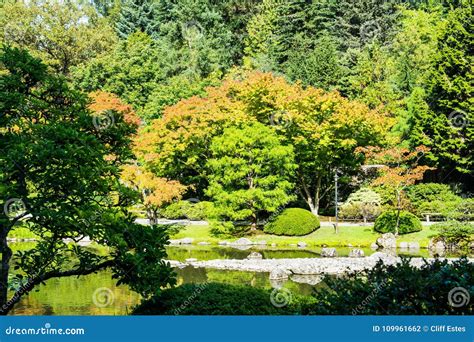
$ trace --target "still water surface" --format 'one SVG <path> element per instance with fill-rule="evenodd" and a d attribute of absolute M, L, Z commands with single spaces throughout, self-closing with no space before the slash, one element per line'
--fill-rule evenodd
<path fill-rule="evenodd" d="M 124 285 L 118 286 L 110 271 L 103 271 L 96 274 L 80 277 L 71 277 L 47 280 L 46 285 L 39 285 L 38 290 L 27 295 L 17 304 L 10 314 L 16 315 L 128 315 L 140 301 L 140 296 Z M 227 247 L 209 246 L 182 246 L 178 247 L 168 247 L 168 259 L 182 261 L 188 258 L 196 258 L 200 260 L 225 259 L 245 259 L 251 251 L 258 251 L 266 258 L 292 258 L 319 257 L 320 248 L 304 249 L 279 249 L 264 247 L 241 250 Z M 176 270 L 178 285 L 189 283 L 220 282 L 239 285 L 248 285 L 260 288 L 268 288 L 272 287 L 267 273 L 261 273 L 204 269 L 197 269 L 190 267 Z M 296 293 L 308 295 L 312 292 L 313 286 L 308 284 L 294 282 L 289 280 L 283 286 Z M 406 251 L 400 254 L 429 257 L 428 251 L 421 250 L 410 254 Z M 350 248 L 337 248 L 338 255 L 344 256 L 349 253 Z M 366 256 L 374 252 L 369 249 L 364 249 Z"/>

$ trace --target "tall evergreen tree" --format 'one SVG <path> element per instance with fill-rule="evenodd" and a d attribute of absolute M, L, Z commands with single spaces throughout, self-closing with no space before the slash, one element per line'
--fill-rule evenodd
<path fill-rule="evenodd" d="M 121 38 L 127 38 L 129 35 L 138 31 L 144 32 L 153 37 L 157 36 L 159 28 L 159 24 L 157 8 L 154 0 L 124 0 L 121 6 L 120 12 L 115 26 L 117 34 Z"/>
<path fill-rule="evenodd" d="M 429 115 L 422 114 L 423 118 L 415 118 L 412 124 L 411 140 L 413 145 L 423 143 L 431 148 L 429 157 L 440 170 L 443 178 L 450 174 L 456 175 L 455 170 L 462 173 L 473 175 L 474 169 L 473 147 L 474 131 L 474 116 L 472 112 L 474 101 L 472 97 L 473 87 L 473 68 L 474 64 L 472 34 L 473 30 L 472 17 L 472 8 L 467 4 L 450 12 L 447 17 L 447 21 L 438 43 L 438 54 L 435 60 L 435 65 L 429 79 L 431 80 L 428 95 Z M 422 113 L 426 113 L 425 109 Z"/>

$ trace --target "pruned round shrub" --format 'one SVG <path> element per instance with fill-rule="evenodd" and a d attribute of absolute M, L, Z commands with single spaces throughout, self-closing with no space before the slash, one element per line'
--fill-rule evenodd
<path fill-rule="evenodd" d="M 406 234 L 421 231 L 422 229 L 422 225 L 420 219 L 413 214 L 409 212 L 405 211 L 400 211 L 398 234 Z M 383 213 L 376 219 L 374 227 L 374 231 L 381 233 L 395 233 L 396 224 L 397 220 L 397 211 L 391 210 Z"/>
<path fill-rule="evenodd" d="M 290 236 L 299 236 L 306 235 L 314 231 L 320 227 L 319 219 L 309 211 L 301 208 L 290 208 L 284 210 L 275 220 L 266 224 L 264 228 L 264 232 L 270 234 Z"/>

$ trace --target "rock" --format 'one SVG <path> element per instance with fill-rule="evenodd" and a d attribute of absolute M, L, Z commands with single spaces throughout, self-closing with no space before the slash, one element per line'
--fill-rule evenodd
<path fill-rule="evenodd" d="M 274 280 L 279 280 L 284 279 L 284 280 L 288 279 L 288 276 L 290 272 L 288 270 L 281 268 L 275 268 L 270 272 L 269 279 Z"/>
<path fill-rule="evenodd" d="M 315 285 L 319 283 L 323 280 L 323 276 L 319 275 L 292 275 L 291 278 L 292 281 L 298 283 L 308 284 L 311 285 Z"/>
<path fill-rule="evenodd" d="M 348 245 L 347 243 L 347 247 L 353 247 L 353 245 L 349 243 Z"/>
<path fill-rule="evenodd" d="M 252 260 L 259 259 L 263 259 L 263 255 L 261 253 L 255 252 L 251 252 L 247 257 L 247 259 L 254 259 Z"/>
<path fill-rule="evenodd" d="M 262 241 L 257 241 L 253 244 L 258 245 L 267 245 L 267 242 L 264 240 L 260 240 Z"/>
<path fill-rule="evenodd" d="M 293 243 L 289 244 L 290 247 L 296 247 L 297 245 Z"/>
<path fill-rule="evenodd" d="M 180 243 L 183 244 L 192 244 L 194 242 L 194 238 L 184 238 L 180 240 Z"/>
<path fill-rule="evenodd" d="M 198 245 L 210 245 L 211 243 L 203 241 L 204 242 L 199 242 Z"/>
<path fill-rule="evenodd" d="M 252 242 L 252 241 L 246 238 L 241 238 L 231 243 L 232 245 L 241 246 L 246 246 L 254 244 Z"/>
<path fill-rule="evenodd" d="M 394 234 L 392 233 L 386 233 L 384 234 L 378 238 L 376 242 L 379 247 L 387 249 L 396 248 L 396 238 Z"/>
<path fill-rule="evenodd" d="M 442 240 L 435 241 L 434 239 L 431 239 L 429 243 L 429 247 L 428 247 L 430 250 L 443 251 L 447 249 L 447 247 L 444 241 Z"/>
<path fill-rule="evenodd" d="M 307 243 L 303 242 L 299 242 L 298 241 L 297 246 L 303 248 L 307 246 Z"/>
<path fill-rule="evenodd" d="M 474 243 L 473 241 L 470 245 L 470 249 L 474 249 Z"/>
<path fill-rule="evenodd" d="M 399 244 L 399 248 L 406 249 L 408 248 L 408 242 L 400 242 Z"/>
<path fill-rule="evenodd" d="M 393 255 L 381 252 L 378 252 L 374 253 L 369 257 L 377 261 L 380 260 L 382 260 L 384 264 L 394 264 L 396 263 L 398 259 Z"/>
<path fill-rule="evenodd" d="M 220 241 L 219 240 L 218 245 L 225 246 L 223 245 L 227 245 L 230 243 L 227 241 Z"/>
<path fill-rule="evenodd" d="M 409 242 L 408 244 L 408 248 L 411 249 L 420 249 L 420 246 L 418 242 Z"/>
<path fill-rule="evenodd" d="M 170 239 L 169 241 L 170 245 L 176 245 L 180 244 L 180 242 L 181 240 Z"/>
<path fill-rule="evenodd" d="M 322 248 L 321 252 L 321 256 L 324 257 L 336 257 L 337 255 L 336 249 L 334 248 Z"/>
<path fill-rule="evenodd" d="M 376 250 L 380 247 L 374 242 L 375 243 L 372 243 L 370 247 L 372 248 L 370 249 Z"/>
<path fill-rule="evenodd" d="M 349 253 L 349 257 L 355 258 L 364 257 L 364 255 L 365 255 L 363 250 L 359 249 L 351 249 Z"/>
<path fill-rule="evenodd" d="M 188 263 L 199 261 L 197 260 L 199 259 L 194 258 L 188 258 L 184 260 Z"/>

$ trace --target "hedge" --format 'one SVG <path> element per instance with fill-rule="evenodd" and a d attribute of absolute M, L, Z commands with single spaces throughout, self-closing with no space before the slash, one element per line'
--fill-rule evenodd
<path fill-rule="evenodd" d="M 290 208 L 285 210 L 273 221 L 266 224 L 263 231 L 270 234 L 290 236 L 299 236 L 306 235 L 314 231 L 320 227 L 319 219 L 309 211 L 301 208 Z"/>

